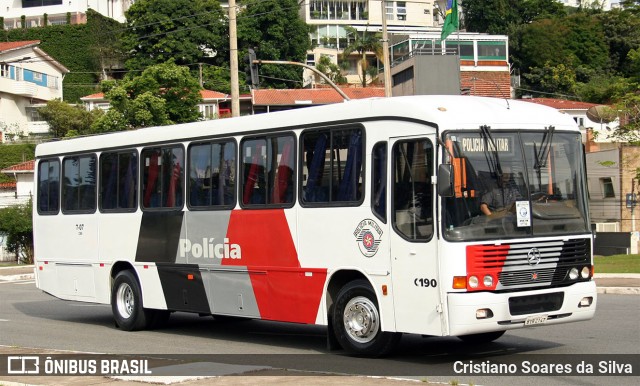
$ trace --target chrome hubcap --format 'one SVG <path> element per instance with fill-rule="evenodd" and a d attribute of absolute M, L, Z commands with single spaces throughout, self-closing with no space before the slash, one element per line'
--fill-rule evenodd
<path fill-rule="evenodd" d="M 365 297 L 357 297 L 350 300 L 346 305 L 343 316 L 345 331 L 351 339 L 359 343 L 367 343 L 373 340 L 379 330 L 380 325 L 379 320 L 379 315 L 376 307 L 371 300 Z"/>
<path fill-rule="evenodd" d="M 122 283 L 119 287 L 117 292 L 116 299 L 117 306 L 119 314 L 124 318 L 127 319 L 132 316 L 135 305 L 135 302 L 132 289 L 128 284 Z"/>

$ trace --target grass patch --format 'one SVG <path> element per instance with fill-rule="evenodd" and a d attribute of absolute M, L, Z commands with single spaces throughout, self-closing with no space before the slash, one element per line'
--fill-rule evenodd
<path fill-rule="evenodd" d="M 594 256 L 595 272 L 598 273 L 640 273 L 640 255 L 624 254 L 626 255 L 598 256 Z"/>

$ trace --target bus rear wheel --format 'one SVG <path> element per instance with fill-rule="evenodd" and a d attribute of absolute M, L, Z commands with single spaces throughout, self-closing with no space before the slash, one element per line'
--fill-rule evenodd
<path fill-rule="evenodd" d="M 147 328 L 154 320 L 153 310 L 144 309 L 142 303 L 142 293 L 137 279 L 131 270 L 125 270 L 117 274 L 112 288 L 111 305 L 116 324 L 121 329 L 127 331 L 133 331 Z"/>
<path fill-rule="evenodd" d="M 400 338 L 400 333 L 382 332 L 378 303 L 374 292 L 369 283 L 363 280 L 356 280 L 344 286 L 338 294 L 332 317 L 333 328 L 336 338 L 342 347 L 351 354 L 372 357 L 379 357 L 385 355 L 391 351 Z"/>

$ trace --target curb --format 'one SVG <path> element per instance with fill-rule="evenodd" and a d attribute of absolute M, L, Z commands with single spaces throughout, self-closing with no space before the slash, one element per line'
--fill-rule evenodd
<path fill-rule="evenodd" d="M 608 294 L 629 295 L 640 295 L 640 287 L 597 287 L 597 294 Z"/>

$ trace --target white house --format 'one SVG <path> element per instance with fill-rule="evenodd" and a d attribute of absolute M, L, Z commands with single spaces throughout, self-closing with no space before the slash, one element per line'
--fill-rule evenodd
<path fill-rule="evenodd" d="M 12 182 L 0 184 L 0 208 L 3 208 L 14 205 L 23 204 L 27 202 L 31 199 L 34 193 L 34 167 L 35 161 L 31 160 L 19 164 L 13 165 L 0 171 L 2 173 L 11 176 L 15 182 Z"/>
<path fill-rule="evenodd" d="M 46 25 L 67 24 L 79 24 L 86 23 L 86 13 L 88 9 L 92 9 L 105 16 L 121 22 L 125 21 L 124 13 L 135 0 L 10 0 L 4 1 L 0 7 L 0 13 L 4 18 L 4 29 L 22 28 L 22 16 L 25 16 L 25 28 L 45 26 L 45 13 L 46 15 Z"/>
<path fill-rule="evenodd" d="M 47 101 L 55 99 L 63 99 L 63 78 L 70 71 L 64 66 L 38 47 L 40 41 L 0 42 L 0 142 L 11 140 L 13 135 L 40 135 L 48 133 L 48 124 L 39 118 L 37 108 L 43 106 Z"/>

